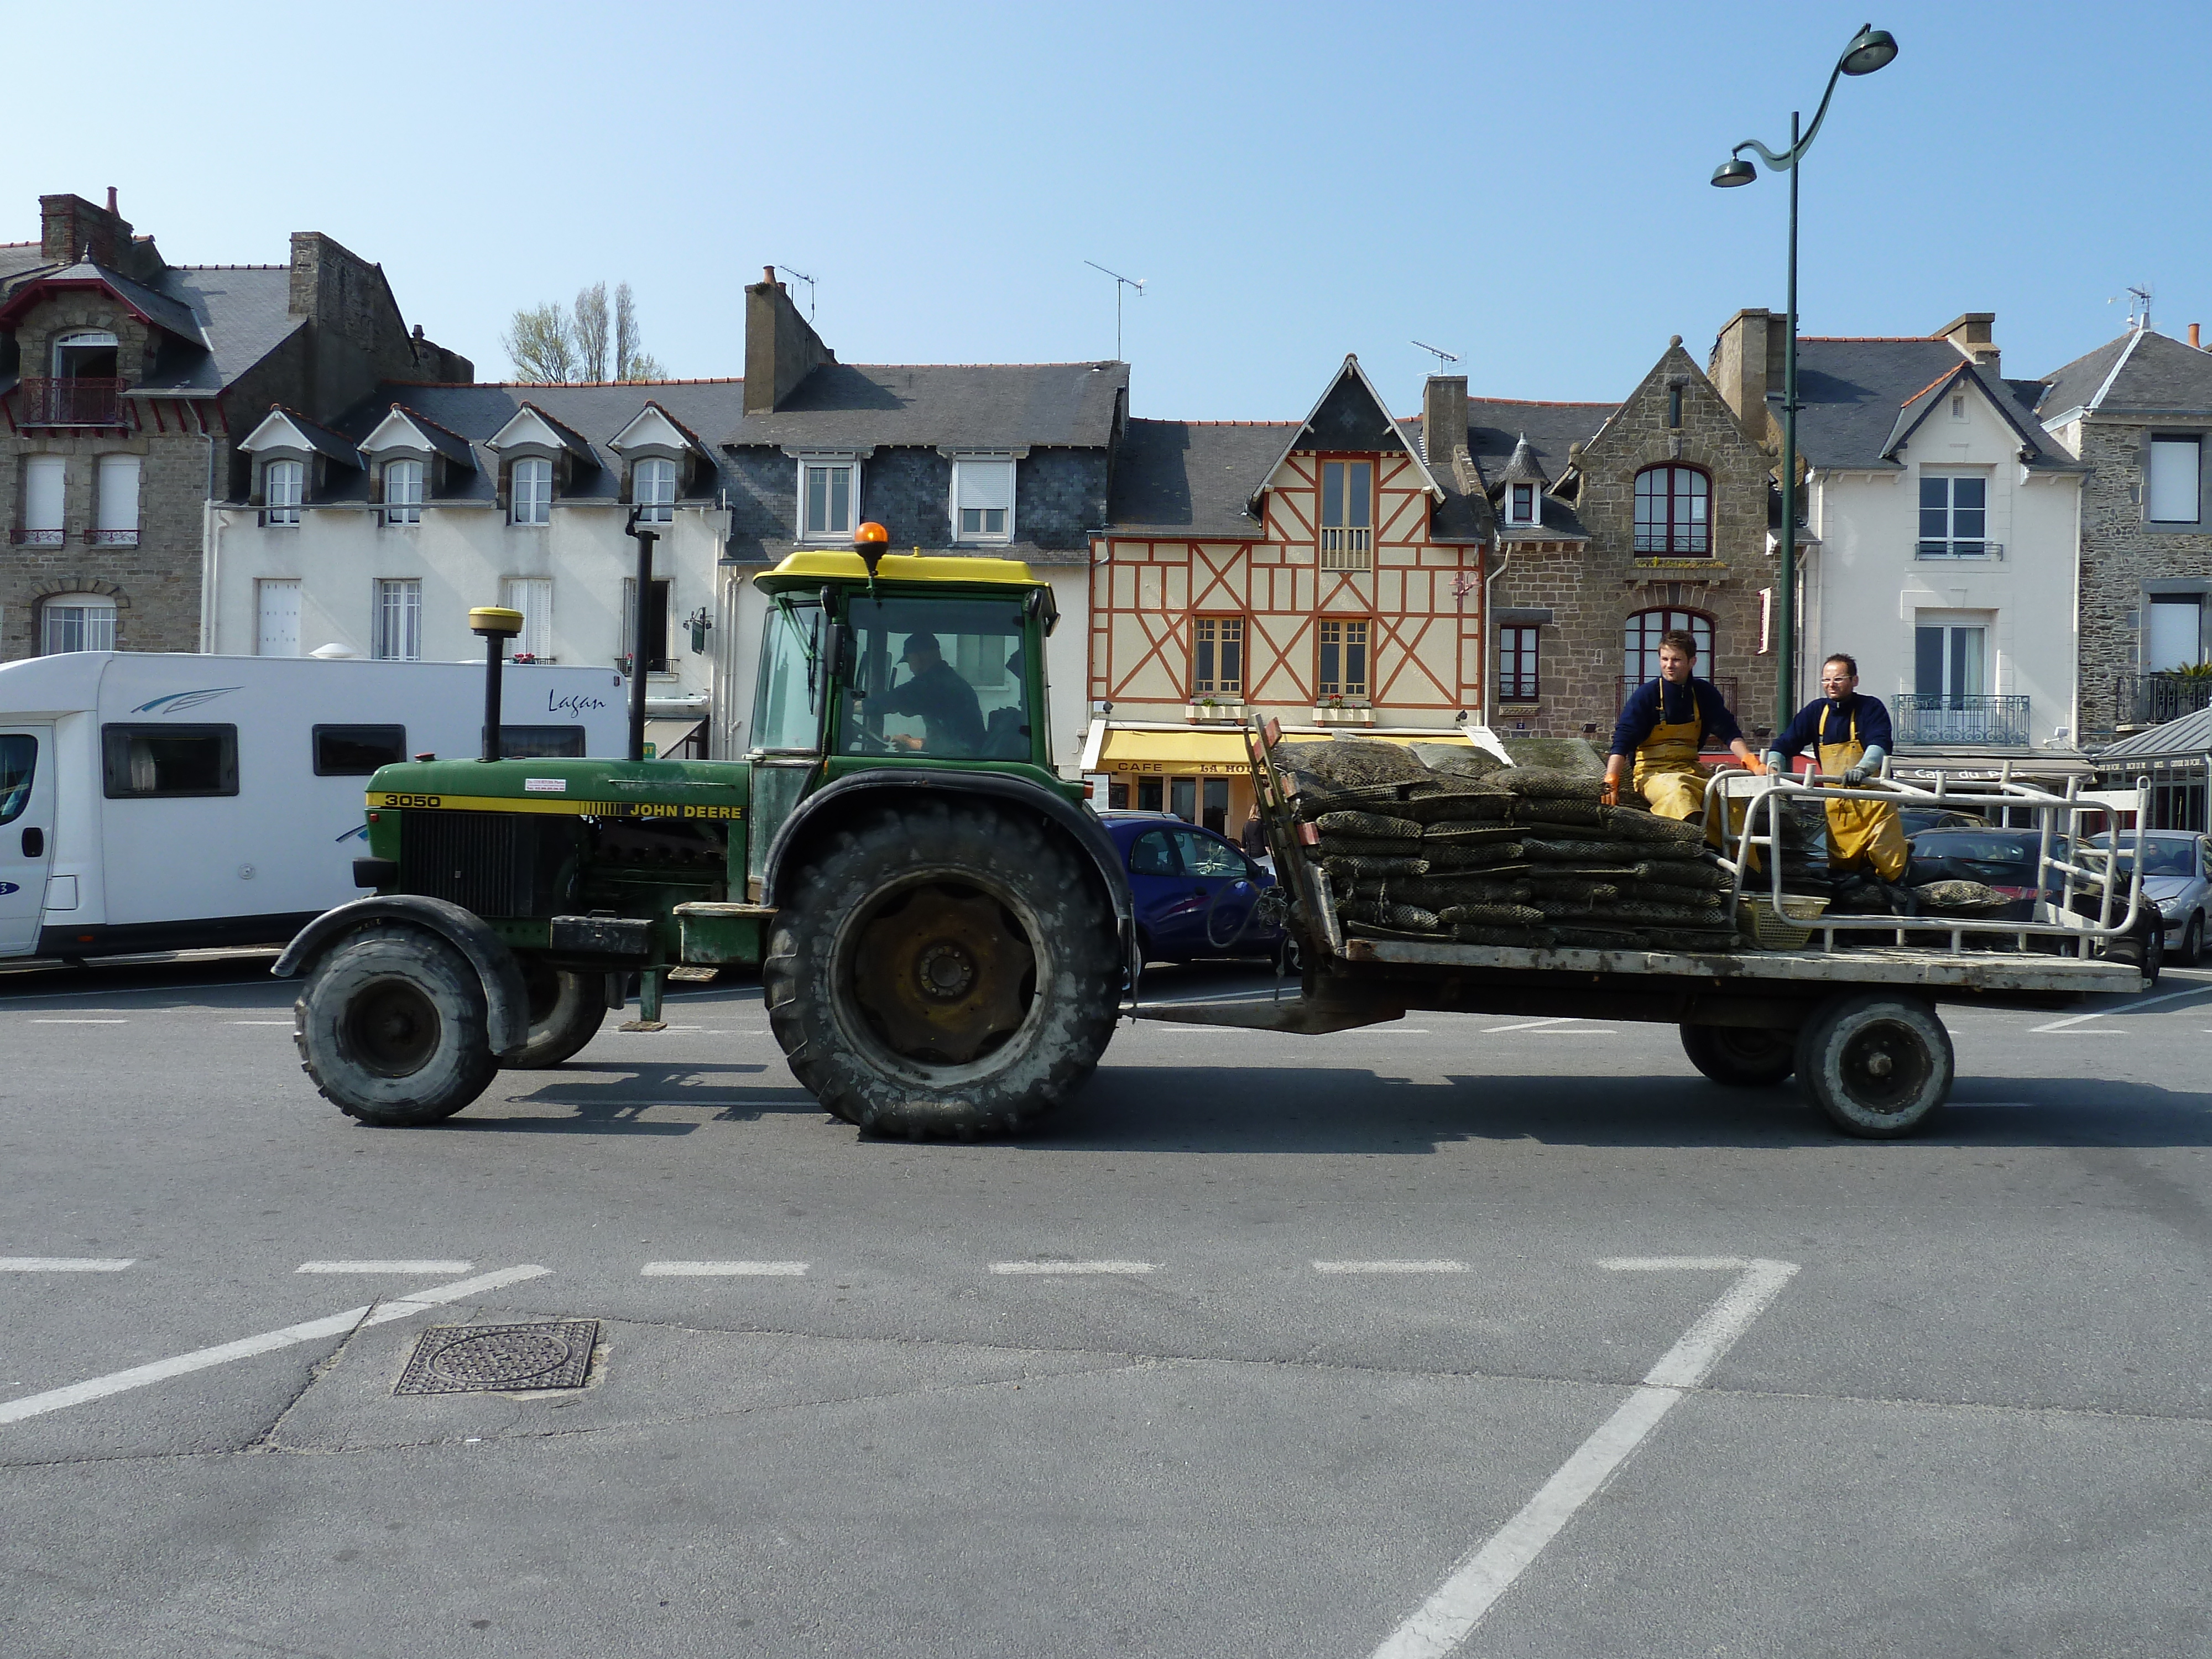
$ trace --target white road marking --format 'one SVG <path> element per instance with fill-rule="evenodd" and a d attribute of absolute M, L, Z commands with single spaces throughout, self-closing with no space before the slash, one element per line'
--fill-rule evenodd
<path fill-rule="evenodd" d="M 102 1025 L 127 1024 L 129 1020 L 122 1018 L 33 1018 L 29 1023 L 60 1024 L 94 1024 Z"/>
<path fill-rule="evenodd" d="M 2128 1002 L 2118 1006 L 2054 1021 L 2030 1029 L 2031 1034 L 2051 1033 L 2078 1026 L 2089 1021 L 2130 1014 L 2143 1009 L 2203 994 L 2209 987 L 2197 986 L 2181 990 Z"/>
<path fill-rule="evenodd" d="M 0 1272 L 119 1272 L 135 1264 L 136 1259 L 96 1259 L 18 1257 L 0 1257 Z"/>
<path fill-rule="evenodd" d="M 657 1261 L 646 1263 L 640 1270 L 643 1276 L 700 1277 L 736 1276 L 798 1277 L 805 1275 L 809 1264 L 804 1261 Z"/>
<path fill-rule="evenodd" d="M 1470 1271 L 1464 1262 L 1450 1260 L 1431 1260 L 1323 1261 L 1316 1260 L 1311 1264 L 1316 1272 L 1326 1274 L 1419 1273 L 1458 1273 Z"/>
<path fill-rule="evenodd" d="M 1126 1275 L 1147 1274 L 1155 1272 L 1158 1264 L 1131 1261 L 1031 1261 L 992 1262 L 988 1271 L 994 1274 L 1040 1275 Z"/>
<path fill-rule="evenodd" d="M 1574 1017 L 1566 1017 L 1531 1020 L 1507 1025 L 1486 1029 L 1482 1034 L 1491 1035 L 1543 1029 L 1577 1022 Z"/>
<path fill-rule="evenodd" d="M 232 1025 L 250 1026 L 276 1026 L 291 1027 L 295 1023 L 289 1018 L 282 1020 L 232 1020 L 225 1023 Z"/>
<path fill-rule="evenodd" d="M 1696 1387 L 1799 1269 L 1793 1262 L 1728 1258 L 1620 1258 L 1603 1265 L 1635 1271 L 1741 1266 L 1739 1277 L 1644 1376 L 1642 1385 L 1577 1449 L 1522 1510 L 1461 1564 L 1436 1593 L 1375 1650 L 1373 1659 L 1439 1659 L 1459 1647 L 1485 1615 L 1583 1504 L 1597 1493 L 1685 1394 Z"/>
<path fill-rule="evenodd" d="M 474 1264 L 467 1261 L 410 1260 L 362 1260 L 356 1261 L 309 1261 L 295 1268 L 296 1273 L 333 1274 L 392 1274 L 414 1276 L 428 1274 L 467 1273 Z"/>
<path fill-rule="evenodd" d="M 373 1304 L 193 1352 L 0 1404 L 0 1425 L 19 1421 L 234 1361 L 275 1351 L 302 1342 L 344 1334 L 353 1329 L 390 1322 L 550 1273 L 544 1267 L 524 1265 L 418 1291 L 390 1303 Z"/>

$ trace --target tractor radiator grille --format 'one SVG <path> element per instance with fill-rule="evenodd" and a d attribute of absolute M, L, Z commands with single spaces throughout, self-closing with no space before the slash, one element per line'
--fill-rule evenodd
<path fill-rule="evenodd" d="M 448 900 L 481 915 L 511 917 L 546 914 L 550 896 L 542 876 L 547 862 L 546 821 L 535 816 L 438 810 L 404 811 L 401 829 L 403 887 L 407 891 Z"/>

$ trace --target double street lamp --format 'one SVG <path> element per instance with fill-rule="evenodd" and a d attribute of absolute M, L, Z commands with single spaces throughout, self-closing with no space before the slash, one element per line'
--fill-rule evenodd
<path fill-rule="evenodd" d="M 1864 25 L 1840 56 L 1809 128 L 1799 133 L 1800 113 L 1793 111 L 1790 146 L 1779 155 L 1755 139 L 1735 146 L 1730 160 L 1715 170 L 1711 183 L 1723 188 L 1753 183 L 1758 172 L 1743 153 L 1754 150 L 1771 171 L 1789 173 L 1790 186 L 1786 345 L 1784 395 L 1784 441 L 1780 563 L 1773 617 L 1778 653 L 1777 735 L 1788 726 L 1796 713 L 1795 629 L 1796 480 L 1798 164 L 1818 133 L 1840 76 L 1867 76 L 1887 65 L 1898 54 L 1898 46 L 1890 33 Z"/>

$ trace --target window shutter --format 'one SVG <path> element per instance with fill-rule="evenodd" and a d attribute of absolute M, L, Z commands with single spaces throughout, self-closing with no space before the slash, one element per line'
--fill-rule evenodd
<path fill-rule="evenodd" d="M 2154 439 L 2150 446 L 2147 516 L 2154 521 L 2195 523 L 2200 517 L 2200 441 L 2196 439 Z"/>
<path fill-rule="evenodd" d="M 1011 509 L 1014 500 L 1014 464 L 1012 460 L 974 459 L 957 462 L 959 504 L 964 507 Z"/>
<path fill-rule="evenodd" d="M 27 462 L 26 473 L 25 529 L 31 531 L 60 531 L 64 526 L 64 506 L 66 461 L 60 456 L 33 456 Z"/>
<path fill-rule="evenodd" d="M 109 532 L 132 532 L 138 527 L 139 512 L 140 458 L 134 455 L 102 456 L 97 467 L 98 498 L 95 529 Z"/>

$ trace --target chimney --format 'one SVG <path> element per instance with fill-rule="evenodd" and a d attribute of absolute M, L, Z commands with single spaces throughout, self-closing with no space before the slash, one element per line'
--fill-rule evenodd
<path fill-rule="evenodd" d="M 131 227 L 114 212 L 111 191 L 111 206 L 105 210 L 72 193 L 40 197 L 42 261 L 49 264 L 70 264 L 88 255 L 96 263 L 114 267 L 131 247 Z"/>
<path fill-rule="evenodd" d="M 772 413 L 815 368 L 836 361 L 804 317 L 799 315 L 771 265 L 764 269 L 763 281 L 746 289 L 744 411 L 748 415 Z"/>
<path fill-rule="evenodd" d="M 2200 324 L 2193 322 L 2189 325 L 2188 336 L 2188 343 L 2192 349 L 2202 349 L 2200 335 Z"/>
<path fill-rule="evenodd" d="M 106 211 L 110 214 L 119 216 L 118 202 L 118 188 L 112 185 L 107 189 Z"/>
<path fill-rule="evenodd" d="M 1450 465 L 1455 451 L 1467 447 L 1468 442 L 1468 378 L 1465 374 L 1434 374 L 1426 378 L 1423 399 L 1423 443 L 1426 458 L 1432 470 Z"/>
<path fill-rule="evenodd" d="M 1992 342 L 1994 313 L 1966 313 L 1936 332 L 1935 337 L 1949 342 L 1972 362 L 1990 368 L 1993 374 L 2001 374 L 2001 349 Z"/>
<path fill-rule="evenodd" d="M 1782 390 L 1787 347 L 1786 317 L 1760 307 L 1741 309 L 1723 326 L 1709 360 L 1708 374 L 1755 441 L 1771 441 L 1772 417 L 1767 404 L 1768 394 Z"/>

